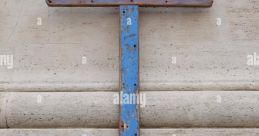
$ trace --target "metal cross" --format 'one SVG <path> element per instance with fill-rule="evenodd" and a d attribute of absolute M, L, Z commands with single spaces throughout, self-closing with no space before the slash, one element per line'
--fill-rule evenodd
<path fill-rule="evenodd" d="M 120 11 L 120 74 L 120 87 L 121 85 L 120 93 L 121 97 L 120 104 L 120 126 L 119 124 L 120 132 L 120 136 L 139 136 L 140 134 L 139 130 L 140 126 L 139 119 L 139 106 L 137 102 L 138 97 L 139 93 L 139 34 L 139 7 L 211 7 L 213 3 L 213 0 L 46 0 L 48 6 L 55 7 L 114 7 L 118 6 Z M 135 101 L 129 101 L 128 98 L 133 96 Z"/>

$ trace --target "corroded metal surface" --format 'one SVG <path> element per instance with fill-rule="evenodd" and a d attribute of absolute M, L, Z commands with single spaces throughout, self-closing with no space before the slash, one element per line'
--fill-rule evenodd
<path fill-rule="evenodd" d="M 213 0 L 46 0 L 46 1 L 49 6 L 74 7 L 97 7 L 110 6 L 129 5 L 149 6 L 162 7 L 211 7 L 213 3 Z"/>

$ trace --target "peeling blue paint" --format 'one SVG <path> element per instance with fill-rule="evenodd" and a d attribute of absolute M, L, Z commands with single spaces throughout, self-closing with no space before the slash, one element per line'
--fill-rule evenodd
<path fill-rule="evenodd" d="M 120 8 L 120 43 L 121 65 L 121 95 L 129 95 L 133 94 L 136 96 L 138 95 L 139 77 L 139 43 L 138 34 L 139 28 L 138 23 L 139 13 L 137 5 L 121 5 Z M 137 102 L 133 103 L 121 103 L 120 110 L 120 136 L 139 136 L 139 113 L 138 106 Z M 137 101 L 137 97 L 135 100 Z"/>

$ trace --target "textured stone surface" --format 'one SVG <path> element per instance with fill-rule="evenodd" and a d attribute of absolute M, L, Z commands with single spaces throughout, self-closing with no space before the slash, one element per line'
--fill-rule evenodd
<path fill-rule="evenodd" d="M 259 127 L 259 93 L 255 91 L 203 91 L 193 92 L 189 91 L 185 92 L 177 91 L 163 91 L 165 92 L 155 91 L 152 92 L 148 91 L 144 93 L 146 97 L 145 104 L 140 110 L 141 127 L 146 128 L 156 128 L 167 127 L 171 128 L 188 127 L 249 127 Z M 6 107 L 6 120 L 2 119 L 1 122 L 6 122 L 8 127 L 13 128 L 65 128 L 69 127 L 76 128 L 117 128 L 119 120 L 119 106 L 113 103 L 117 93 L 109 92 L 58 92 L 60 93 L 48 92 L 43 93 L 35 92 L 16 92 L 5 94 L 7 100 Z"/>
<path fill-rule="evenodd" d="M 6 109 L 5 111 L 6 107 L 6 102 L 7 98 L 6 93 L 0 93 L 0 128 L 6 128 L 7 127 L 6 118 Z"/>
<path fill-rule="evenodd" d="M 141 129 L 141 135 L 144 136 L 258 136 L 259 134 L 259 130 L 257 129 L 240 129 L 234 128 L 236 129 Z M 65 136 L 63 135 L 70 136 L 118 136 L 118 133 L 119 134 L 117 129 L 0 129 L 0 132 L 2 136 L 11 136 L 15 135 L 20 136 L 36 136 L 34 135 L 41 136 Z"/>
<path fill-rule="evenodd" d="M 119 17 L 117 8 L 48 8 L 43 0 L 3 0 L 0 4 L 0 54 L 14 54 L 14 69 L 8 70 L 0 66 L 0 90 L 11 91 L 77 91 L 98 90 L 107 91 L 118 90 L 119 86 Z M 141 90 L 151 90 L 155 91 L 162 90 L 253 90 L 259 90 L 259 70 L 258 66 L 247 66 L 247 55 L 257 52 L 259 55 L 259 31 L 259 19 L 258 15 L 259 5 L 259 0 L 215 0 L 213 7 L 209 9 L 157 8 L 141 8 L 140 19 L 140 83 Z M 87 57 L 87 64 L 82 65 L 81 60 L 83 56 Z M 217 18 L 221 18 L 223 25 L 217 26 Z M 37 18 L 41 18 L 43 25 L 37 25 Z M 176 57 L 177 63 L 172 65 L 172 57 Z"/>
<path fill-rule="evenodd" d="M 113 93 L 94 92 L 82 93 L 43 93 L 26 93 L 23 92 L 19 93 L 10 93 L 9 99 L 7 105 L 6 113 L 8 126 L 11 128 L 53 128 L 57 127 L 62 128 L 70 127 L 75 128 L 87 127 L 92 128 L 112 128 L 118 125 L 118 116 L 119 106 L 113 104 Z"/>
<path fill-rule="evenodd" d="M 117 8 L 48 8 L 43 0 L 1 0 L 0 5 L 0 55 L 9 54 L 14 56 L 14 69 L 8 69 L 4 66 L 0 66 L 0 128 L 64 128 L 68 127 L 113 128 L 118 128 L 119 105 L 113 105 L 113 91 L 119 90 L 119 17 Z M 140 90 L 145 91 L 147 98 L 146 107 L 141 109 L 141 126 L 145 128 L 164 127 L 259 127 L 259 93 L 251 90 L 259 90 L 259 66 L 247 66 L 247 55 L 251 55 L 255 52 L 259 53 L 259 15 L 259 0 L 215 0 L 213 7 L 209 9 L 157 8 L 142 8 L 140 15 Z M 142 136 L 259 136 L 258 129 L 238 129 L 141 129 Z M 65 135 L 72 136 L 118 136 L 118 130 L 112 129 L 0 129 L 0 136 L 61 136 Z M 6 93 L 10 91 L 39 91 L 39 93 L 34 92 Z M 90 91 L 87 93 L 67 93 L 71 91 Z M 216 22 L 219 17 L 222 21 L 222 25 L 218 26 Z M 82 64 L 82 56 L 87 58 L 86 64 Z M 177 59 L 176 64 L 172 64 L 172 57 Z M 43 25 L 36 25 L 40 19 Z M 58 93 L 53 91 L 67 91 Z"/>
<path fill-rule="evenodd" d="M 259 93 L 255 91 L 256 92 L 235 91 L 231 92 L 221 91 L 190 92 L 192 91 L 184 92 L 181 91 L 177 92 L 165 92 L 158 91 L 154 92 L 146 92 L 147 99 L 146 102 L 147 103 L 146 108 L 141 109 L 141 115 L 142 127 L 147 127 L 151 128 L 160 127 L 229 127 L 255 127 L 259 126 L 259 122 L 258 118 L 259 112 Z"/>

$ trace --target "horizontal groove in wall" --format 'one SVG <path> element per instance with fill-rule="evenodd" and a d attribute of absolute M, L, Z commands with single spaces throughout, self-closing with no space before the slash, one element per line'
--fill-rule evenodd
<path fill-rule="evenodd" d="M 241 90 L 254 91 L 259 91 L 259 82 L 237 81 L 211 81 L 205 82 L 207 81 L 201 82 L 202 81 L 186 82 L 161 82 L 157 81 L 155 82 L 140 82 L 140 90 L 143 91 L 208 91 L 212 90 L 235 91 Z M 115 82 L 100 82 L 98 83 L 0 83 L 0 92 L 88 92 L 95 91 L 102 92 L 104 91 L 108 92 L 116 90 L 119 90 L 119 86 L 117 86 Z"/>

